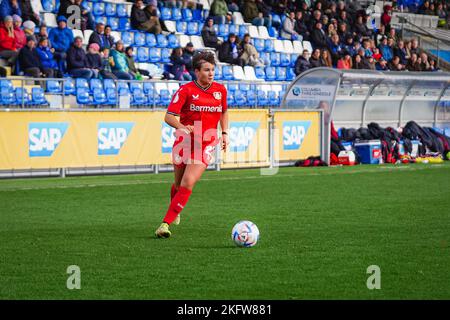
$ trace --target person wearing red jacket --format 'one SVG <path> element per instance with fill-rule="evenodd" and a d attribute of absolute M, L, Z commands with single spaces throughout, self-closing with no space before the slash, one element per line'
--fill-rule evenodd
<path fill-rule="evenodd" d="M 26 36 L 25 32 L 21 29 L 22 23 L 22 19 L 21 17 L 17 15 L 13 15 L 13 22 L 15 41 L 15 47 L 18 51 L 19 50 L 24 47 L 27 43 Z"/>
<path fill-rule="evenodd" d="M 3 24 L 0 25 L 0 58 L 7 59 L 9 65 L 14 69 L 15 64 L 18 54 L 16 47 L 14 32 L 13 23 L 13 18 L 10 16 L 6 16 L 4 20 Z"/>

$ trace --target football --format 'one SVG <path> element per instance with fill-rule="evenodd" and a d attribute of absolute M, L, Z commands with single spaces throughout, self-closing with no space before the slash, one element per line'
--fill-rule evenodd
<path fill-rule="evenodd" d="M 253 222 L 249 221 L 240 221 L 233 226 L 232 233 L 232 239 L 237 246 L 244 247 L 251 247 L 255 246 L 258 241 L 259 237 L 259 230 L 257 226 Z"/>

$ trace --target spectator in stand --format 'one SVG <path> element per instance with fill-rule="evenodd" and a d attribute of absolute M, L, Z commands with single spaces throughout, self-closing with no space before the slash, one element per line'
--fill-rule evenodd
<path fill-rule="evenodd" d="M 419 10 L 419 14 L 429 15 L 433 15 L 435 14 L 433 9 L 431 8 L 430 3 L 428 0 L 425 0 L 421 8 Z"/>
<path fill-rule="evenodd" d="M 310 21 L 309 22 L 309 28 L 311 35 L 316 26 L 317 22 L 323 23 L 322 22 L 322 16 L 321 11 L 315 10 L 314 11 L 312 15 L 313 16 L 306 20 Z M 322 29 L 322 25 L 321 23 L 321 27 Z M 337 26 L 338 25 L 334 26 L 337 27 Z"/>
<path fill-rule="evenodd" d="M 90 8 L 83 3 L 83 0 L 75 0 L 74 3 L 75 6 L 79 7 L 81 14 L 80 29 L 83 31 L 87 29 L 92 30 L 96 29 L 95 28 L 95 21 L 93 16 L 91 12 L 90 13 Z"/>
<path fill-rule="evenodd" d="M 120 39 L 116 44 L 115 49 L 112 49 L 110 55 L 114 58 L 110 61 L 114 75 L 118 78 L 122 80 L 132 80 L 134 79 L 133 75 L 129 71 L 128 60 L 124 51 L 124 44 Z"/>
<path fill-rule="evenodd" d="M 0 4 L 0 19 L 4 21 L 4 20 L 7 16 L 11 16 L 15 14 L 22 17 L 22 13 L 19 5 L 17 0 L 2 0 Z"/>
<path fill-rule="evenodd" d="M 241 58 L 242 53 L 239 49 L 239 47 L 237 43 L 237 39 L 236 34 L 232 33 L 230 35 L 229 33 L 228 41 L 222 43 L 222 44 L 219 50 L 219 60 L 222 62 L 230 63 L 231 64 L 243 66 L 243 62 Z"/>
<path fill-rule="evenodd" d="M 196 77 L 194 69 L 192 62 L 193 60 L 193 56 L 194 56 L 196 52 L 194 46 L 192 42 L 188 42 L 183 50 L 183 58 L 186 62 L 186 69 L 189 73 L 191 76 L 192 80 L 196 80 Z"/>
<path fill-rule="evenodd" d="M 422 71 L 430 71 L 430 66 L 428 56 L 425 52 L 423 52 L 420 54 L 421 62 L 421 67 Z"/>
<path fill-rule="evenodd" d="M 258 52 L 251 42 L 251 39 L 249 34 L 245 34 L 242 42 L 241 43 L 241 49 L 242 53 L 241 57 L 244 66 L 263 66 L 264 64 L 260 61 Z"/>
<path fill-rule="evenodd" d="M 392 8 L 390 5 L 385 5 L 383 8 L 383 13 L 381 16 L 381 24 L 385 26 L 386 33 L 387 31 L 388 33 L 391 27 L 390 22 L 391 22 Z"/>
<path fill-rule="evenodd" d="M 400 58 L 398 56 L 394 56 L 392 60 L 388 64 L 389 69 L 393 71 L 400 71 L 404 70 L 404 66 L 400 63 Z"/>
<path fill-rule="evenodd" d="M 328 47 L 331 52 L 331 57 L 333 65 L 336 65 L 339 58 L 343 49 L 341 45 L 339 36 L 337 34 L 332 36 L 331 41 Z M 324 49 L 327 51 L 328 51 L 328 49 Z"/>
<path fill-rule="evenodd" d="M 189 62 L 183 57 L 183 51 L 181 47 L 176 47 L 178 48 L 173 49 L 172 53 L 170 57 L 171 63 L 172 63 L 171 72 L 175 77 L 174 79 L 180 81 L 191 81 L 192 79 L 191 75 L 189 73 L 186 68 L 186 64 Z"/>
<path fill-rule="evenodd" d="M 438 25 L 440 27 L 445 27 L 447 24 L 448 15 L 448 11 L 444 9 L 444 4 L 441 2 L 439 2 L 436 10 L 436 14 L 439 18 Z"/>
<path fill-rule="evenodd" d="M 110 49 L 108 48 L 104 48 L 101 52 L 100 57 L 101 55 L 102 64 L 102 68 L 100 72 L 101 77 L 104 79 L 114 79 L 116 80 L 117 78 L 112 71 L 111 66 L 111 62 L 113 59 L 110 55 Z"/>
<path fill-rule="evenodd" d="M 21 11 L 21 16 L 24 21 L 30 20 L 34 22 L 36 25 L 40 25 L 41 23 L 39 12 L 34 9 L 32 4 L 35 0 L 19 0 L 19 3 Z"/>
<path fill-rule="evenodd" d="M 13 71 L 15 68 L 15 64 L 17 57 L 19 53 L 16 48 L 16 44 L 15 37 L 14 33 L 13 20 L 11 16 L 6 16 L 4 19 L 4 23 L 0 27 L 0 58 L 6 59 L 9 66 L 11 66 Z"/>
<path fill-rule="evenodd" d="M 40 40 L 40 39 L 45 38 L 47 39 L 48 45 L 50 48 L 52 47 L 49 38 L 48 40 L 49 36 L 47 30 L 47 26 L 44 24 L 43 24 L 39 27 L 39 31 L 36 35 L 36 37 L 39 44 Z"/>
<path fill-rule="evenodd" d="M 332 25 L 331 22 L 328 26 L 326 34 L 328 38 L 332 38 L 331 37 L 338 34 L 333 23 Z"/>
<path fill-rule="evenodd" d="M 288 0 L 280 0 L 276 1 L 272 1 L 272 11 L 279 15 L 283 15 L 287 12 L 287 8 Z"/>
<path fill-rule="evenodd" d="M 301 11 L 297 11 L 296 14 L 296 20 L 294 29 L 296 33 L 302 36 L 303 40 L 308 40 L 309 42 L 310 37 L 310 33 L 308 29 L 304 19 L 303 12 Z"/>
<path fill-rule="evenodd" d="M 28 21 L 23 22 L 22 27 L 26 37 L 30 36 L 34 37 L 36 45 L 37 44 L 38 44 L 37 38 L 35 35 L 35 28 L 36 26 L 34 22 L 30 20 L 26 20 Z"/>
<path fill-rule="evenodd" d="M 321 54 L 321 50 L 317 48 L 313 51 L 313 52 L 309 60 L 311 68 L 322 67 Z"/>
<path fill-rule="evenodd" d="M 340 69 L 349 70 L 347 69 L 352 69 L 352 64 L 353 66 L 352 59 L 349 52 L 347 51 L 343 51 L 337 63 L 337 68 Z"/>
<path fill-rule="evenodd" d="M 354 35 L 350 32 L 348 30 L 347 24 L 343 23 L 340 23 L 338 26 L 338 34 L 340 39 L 344 39 L 349 36 L 353 36 Z"/>
<path fill-rule="evenodd" d="M 319 20 L 318 22 L 316 22 L 315 28 L 311 33 L 311 40 L 315 47 L 320 48 L 327 48 L 328 46 L 328 40 L 326 35 L 322 28 L 322 24 Z"/>
<path fill-rule="evenodd" d="M 333 68 L 333 62 L 330 53 L 327 49 L 323 49 L 321 53 L 321 63 L 323 67 L 326 67 Z M 338 56 L 336 58 L 336 63 L 337 65 Z"/>
<path fill-rule="evenodd" d="M 256 4 L 259 12 L 262 14 L 262 18 L 264 19 L 264 25 L 268 28 L 272 27 L 272 23 L 271 6 L 266 3 L 265 1 L 261 0 L 256 0 Z"/>
<path fill-rule="evenodd" d="M 214 0 L 211 4 L 209 15 L 214 19 L 214 23 L 219 24 L 224 24 L 225 22 L 225 16 L 227 15 L 228 11 L 227 3 L 223 0 Z"/>
<path fill-rule="evenodd" d="M 142 0 L 137 0 L 132 8 L 130 19 L 132 27 L 136 29 L 156 34 L 160 34 L 162 30 L 161 24 L 156 10 L 157 4 L 157 0 L 150 0 L 145 8 Z"/>
<path fill-rule="evenodd" d="M 90 36 L 88 45 L 94 43 L 98 44 L 100 48 L 97 53 L 101 50 L 106 47 L 110 47 L 110 45 L 106 38 L 104 33 L 105 29 L 105 25 L 101 22 L 100 22 L 96 24 L 96 29 Z"/>
<path fill-rule="evenodd" d="M 352 58 L 357 52 L 357 50 L 355 49 L 353 37 L 351 36 L 347 36 L 345 39 L 345 44 L 343 45 L 343 49 L 349 53 Z"/>
<path fill-rule="evenodd" d="M 134 79 L 139 80 L 143 80 L 143 76 L 148 76 L 149 72 L 145 70 L 139 69 L 136 66 L 133 54 L 133 47 L 130 46 L 125 49 L 125 54 L 126 54 L 129 71 L 134 77 Z"/>
<path fill-rule="evenodd" d="M 54 56 L 58 63 L 58 68 L 64 73 L 66 69 L 65 64 L 67 56 L 67 52 L 73 42 L 73 33 L 71 29 L 67 28 L 67 18 L 63 16 L 59 16 L 57 20 L 58 24 L 58 28 L 52 28 L 49 33 L 49 39 L 53 49 L 55 49 Z"/>
<path fill-rule="evenodd" d="M 388 40 L 385 36 L 382 40 L 380 47 L 380 51 L 384 59 L 388 61 L 389 63 L 392 59 L 393 57 L 393 52 L 392 47 L 388 45 Z"/>
<path fill-rule="evenodd" d="M 404 41 L 403 40 L 399 40 L 397 46 L 394 50 L 394 54 L 400 58 L 400 62 L 402 65 L 406 65 L 407 63 L 407 59 L 406 57 L 407 53 L 406 49 L 404 45 Z M 393 30 L 392 28 L 391 30 Z"/>
<path fill-rule="evenodd" d="M 379 61 L 376 64 L 376 70 L 381 71 L 389 71 L 389 69 L 387 61 L 383 58 L 381 57 Z"/>
<path fill-rule="evenodd" d="M 243 1 L 242 14 L 245 22 L 247 23 L 251 23 L 255 25 L 263 25 L 264 18 L 260 17 L 259 16 L 259 11 L 256 3 L 255 0 L 245 0 Z M 262 24 L 261 22 L 262 19 Z"/>
<path fill-rule="evenodd" d="M 225 17 L 225 24 L 233 24 L 233 15 L 231 11 L 228 11 Z"/>
<path fill-rule="evenodd" d="M 304 49 L 301 56 L 300 54 L 295 63 L 294 72 L 296 75 L 297 76 L 303 72 L 311 68 L 310 62 L 309 61 L 310 55 L 308 50 Z"/>
<path fill-rule="evenodd" d="M 437 64 L 436 60 L 432 59 L 430 59 L 429 64 L 430 62 L 430 66 L 429 71 L 431 72 L 435 72 L 440 70 L 440 69 L 437 65 Z"/>
<path fill-rule="evenodd" d="M 416 64 L 418 57 L 416 53 L 412 53 L 410 58 L 406 66 L 406 70 L 411 71 L 418 71 L 420 70 L 416 70 Z"/>
<path fill-rule="evenodd" d="M 411 39 L 411 46 L 410 51 L 411 55 L 413 53 L 419 54 L 419 44 L 417 39 L 416 38 L 412 38 L 414 39 Z"/>
<path fill-rule="evenodd" d="M 88 51 L 86 55 L 86 67 L 92 70 L 93 74 L 93 78 L 99 78 L 100 75 L 102 70 L 103 70 L 103 66 L 102 59 L 99 53 L 100 47 L 101 46 L 97 43 L 94 42 L 88 45 Z"/>
<path fill-rule="evenodd" d="M 290 12 L 289 16 L 285 18 L 284 23 L 283 21 L 282 28 L 280 34 L 281 37 L 288 40 L 302 40 L 299 35 L 295 30 L 296 21 L 295 18 L 295 12 Z"/>
<path fill-rule="evenodd" d="M 39 56 L 35 47 L 35 41 L 34 37 L 27 37 L 27 44 L 20 51 L 18 57 L 19 64 L 20 68 L 26 76 L 30 76 L 34 78 L 39 78 L 43 75 L 42 71 L 42 67 Z"/>
<path fill-rule="evenodd" d="M 21 17 L 17 15 L 12 15 L 13 21 L 14 32 L 15 42 L 15 46 L 17 50 L 19 50 L 25 46 L 27 42 L 27 37 L 24 32 L 21 28 L 22 23 L 22 19 Z"/>
<path fill-rule="evenodd" d="M 227 1 L 229 2 L 228 5 L 228 10 L 231 12 L 239 12 L 240 10 L 239 6 L 238 4 L 239 0 L 230 0 L 232 1 Z"/>
<path fill-rule="evenodd" d="M 382 58 L 382 54 L 380 52 L 379 48 L 375 47 L 374 49 L 373 47 L 373 51 L 372 58 L 373 56 L 375 60 L 378 61 Z"/>
<path fill-rule="evenodd" d="M 56 61 L 53 55 L 54 49 L 49 48 L 48 40 L 47 38 L 41 37 L 38 44 L 38 47 L 36 48 L 42 68 L 44 72 L 48 78 L 53 78 L 57 77 L 58 78 L 63 77 L 59 69 Z"/>
<path fill-rule="evenodd" d="M 372 30 L 369 29 L 363 19 L 363 16 L 358 14 L 355 25 L 353 27 L 354 32 L 355 32 L 358 37 L 358 38 L 367 37 L 371 37 L 372 35 Z"/>
<path fill-rule="evenodd" d="M 218 49 L 222 43 L 218 38 L 213 26 L 214 22 L 213 18 L 208 18 L 207 22 L 203 27 L 201 31 L 202 38 L 205 46 L 213 48 Z"/>
<path fill-rule="evenodd" d="M 88 66 L 86 55 L 86 53 L 82 46 L 83 46 L 83 39 L 80 37 L 76 37 L 73 43 L 67 52 L 67 69 L 71 77 L 76 78 L 81 78 L 90 79 L 94 76 L 95 72 L 91 69 Z"/>
<path fill-rule="evenodd" d="M 110 48 L 112 48 L 113 47 L 115 43 L 115 39 L 112 35 L 112 30 L 111 26 L 107 25 L 106 26 L 104 32 L 104 36 L 106 40 L 106 42 L 105 47 Z"/>
<path fill-rule="evenodd" d="M 339 25 L 344 24 L 346 24 L 346 29 L 349 30 L 350 30 L 351 26 L 353 23 L 353 21 L 347 16 L 347 12 L 345 11 L 341 11 L 339 14 L 339 18 L 337 20 Z"/>

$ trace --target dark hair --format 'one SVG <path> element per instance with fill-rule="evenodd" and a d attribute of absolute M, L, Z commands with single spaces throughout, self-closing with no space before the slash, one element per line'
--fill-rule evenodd
<path fill-rule="evenodd" d="M 207 62 L 213 65 L 215 65 L 215 57 L 213 52 L 207 51 L 201 51 L 194 55 L 192 63 L 194 69 L 199 70 L 201 69 L 203 63 Z"/>

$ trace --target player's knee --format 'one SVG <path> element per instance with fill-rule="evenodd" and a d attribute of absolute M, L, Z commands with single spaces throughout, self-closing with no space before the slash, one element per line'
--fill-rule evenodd
<path fill-rule="evenodd" d="M 196 182 L 194 178 L 188 177 L 184 177 L 182 181 L 181 182 L 180 186 L 181 186 L 190 190 L 192 190 Z"/>

